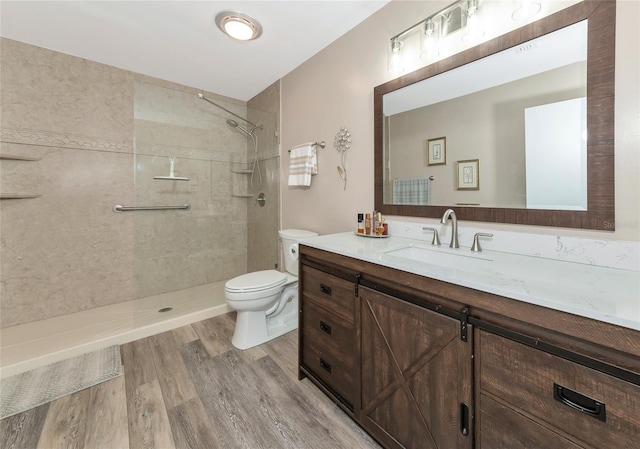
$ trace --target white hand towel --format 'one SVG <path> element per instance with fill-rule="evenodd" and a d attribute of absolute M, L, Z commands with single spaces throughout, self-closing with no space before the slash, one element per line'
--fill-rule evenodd
<path fill-rule="evenodd" d="M 290 155 L 289 173 L 288 182 L 288 186 L 311 186 L 311 176 L 318 173 L 318 169 L 317 156 L 315 146 L 311 143 L 306 143 L 292 148 Z"/>

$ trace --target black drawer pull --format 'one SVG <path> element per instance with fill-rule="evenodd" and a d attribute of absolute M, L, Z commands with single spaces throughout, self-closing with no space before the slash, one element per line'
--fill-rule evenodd
<path fill-rule="evenodd" d="M 330 373 L 331 373 L 331 365 L 322 359 L 320 359 L 320 366 L 325 370 Z"/>
<path fill-rule="evenodd" d="M 606 423 L 606 415 L 605 404 L 588 397 L 570 389 L 554 383 L 554 399 L 574 409 L 597 419 Z"/>
<path fill-rule="evenodd" d="M 331 287 L 328 286 L 324 284 L 320 284 L 320 289 L 322 293 L 326 294 L 331 296 Z"/>
<path fill-rule="evenodd" d="M 319 326 L 322 331 L 330 335 L 331 335 L 331 326 L 322 321 L 320 321 L 320 325 Z"/>
<path fill-rule="evenodd" d="M 463 435 L 468 436 L 469 434 L 469 410 L 468 406 L 464 403 L 460 403 L 460 430 Z"/>

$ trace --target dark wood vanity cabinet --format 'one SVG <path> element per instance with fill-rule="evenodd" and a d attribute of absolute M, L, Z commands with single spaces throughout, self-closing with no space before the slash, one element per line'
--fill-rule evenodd
<path fill-rule="evenodd" d="M 327 261 L 301 255 L 302 261 L 300 265 L 299 378 L 308 377 L 331 397 L 383 446 L 390 449 L 470 449 L 473 443 L 472 420 L 472 359 L 473 337 L 472 326 L 466 324 L 463 331 L 460 320 L 367 287 L 372 280 L 357 270 Z"/>
<path fill-rule="evenodd" d="M 472 348 L 471 337 L 463 341 L 460 337 L 460 321 L 361 286 L 359 293 L 361 312 L 361 406 L 360 423 L 370 434 L 390 448 L 440 449 L 471 448 L 472 443 L 470 424 Z"/>
<path fill-rule="evenodd" d="M 300 250 L 300 335 L 299 378 L 309 377 L 385 448 L 455 449 L 637 449 L 640 445 L 640 332 L 486 293 L 301 245 Z"/>
<path fill-rule="evenodd" d="M 492 449 L 499 448 L 522 449 L 578 448 L 591 449 L 601 448 L 630 449 L 640 447 L 640 386 L 636 385 L 509 339 L 478 329 L 476 338 L 477 414 L 477 449 Z"/>

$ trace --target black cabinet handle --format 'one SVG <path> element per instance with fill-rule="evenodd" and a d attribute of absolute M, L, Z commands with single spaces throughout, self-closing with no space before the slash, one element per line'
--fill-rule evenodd
<path fill-rule="evenodd" d="M 320 329 L 324 332 L 330 335 L 331 335 L 331 326 L 322 321 L 320 321 Z"/>
<path fill-rule="evenodd" d="M 467 405 L 463 403 L 460 403 L 460 430 L 463 435 L 468 436 L 469 434 L 469 409 Z"/>
<path fill-rule="evenodd" d="M 601 421 L 606 422 L 606 413 L 605 404 L 570 389 L 554 383 L 554 399 L 580 412 L 584 413 Z"/>
<path fill-rule="evenodd" d="M 331 365 L 322 359 L 320 359 L 320 366 L 325 370 L 330 373 L 331 373 Z"/>
<path fill-rule="evenodd" d="M 320 284 L 320 288 L 321 292 L 330 296 L 331 296 L 331 287 L 328 286 L 324 284 Z"/>

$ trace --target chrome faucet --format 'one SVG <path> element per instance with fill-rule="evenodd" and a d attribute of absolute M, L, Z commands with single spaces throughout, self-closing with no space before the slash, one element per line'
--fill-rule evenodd
<path fill-rule="evenodd" d="M 447 221 L 450 217 L 452 221 L 452 230 L 451 241 L 449 246 L 452 248 L 459 248 L 458 233 L 457 218 L 455 213 L 453 209 L 447 209 L 444 214 L 441 220 L 441 224 L 447 224 Z"/>

